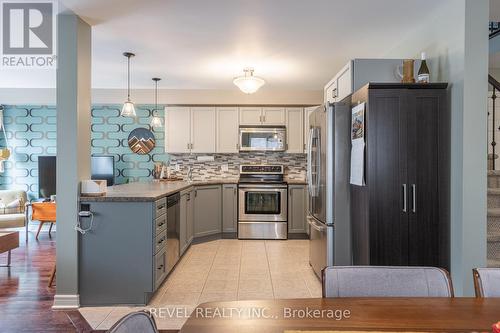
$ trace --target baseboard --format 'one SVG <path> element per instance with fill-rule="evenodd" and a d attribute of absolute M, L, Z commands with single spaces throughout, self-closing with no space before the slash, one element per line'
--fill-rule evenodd
<path fill-rule="evenodd" d="M 309 239 L 309 235 L 305 233 L 288 233 L 288 239 Z"/>
<path fill-rule="evenodd" d="M 215 240 L 221 239 L 221 233 L 216 233 L 216 234 L 201 236 L 194 238 L 192 244 L 197 244 Z"/>
<path fill-rule="evenodd" d="M 61 310 L 76 309 L 80 307 L 79 296 L 78 294 L 74 295 L 57 295 L 57 293 L 54 297 L 54 303 L 52 307 L 53 310 Z"/>
<path fill-rule="evenodd" d="M 234 233 L 230 232 L 226 232 L 222 233 L 222 239 L 237 239 L 238 237 L 237 238 L 237 234 L 235 231 Z"/>

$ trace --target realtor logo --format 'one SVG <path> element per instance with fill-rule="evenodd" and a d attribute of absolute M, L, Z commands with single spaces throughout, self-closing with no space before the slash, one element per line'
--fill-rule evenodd
<path fill-rule="evenodd" d="M 1 2 L 2 16 L 2 59 L 1 63 L 2 67 L 23 67 L 46 68 L 55 67 L 55 18 L 54 3 L 50 1 L 33 1 L 33 0 L 29 2 L 15 1 L 5 1 Z"/>

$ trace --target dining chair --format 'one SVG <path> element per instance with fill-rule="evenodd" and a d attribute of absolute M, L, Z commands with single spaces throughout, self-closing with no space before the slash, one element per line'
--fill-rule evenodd
<path fill-rule="evenodd" d="M 476 297 L 500 297 L 500 268 L 475 268 L 473 270 L 474 284 Z"/>
<path fill-rule="evenodd" d="M 139 332 L 144 333 L 159 333 L 154 319 L 149 312 L 143 311 L 136 311 L 138 312 L 133 312 L 126 315 L 113 325 L 106 333 L 135 333 Z"/>
<path fill-rule="evenodd" d="M 39 234 L 42 228 L 45 223 L 50 223 L 49 232 L 49 237 L 51 234 L 52 225 L 56 223 L 56 202 L 39 202 L 37 203 L 33 203 L 30 205 L 32 211 L 31 216 L 31 220 L 39 221 L 39 227 L 36 234 L 36 240 L 38 240 Z"/>
<path fill-rule="evenodd" d="M 323 269 L 322 274 L 322 285 L 323 297 L 329 298 L 330 297 L 454 297 L 451 278 L 446 270 L 432 267 L 410 267 L 388 266 L 331 266 Z"/>

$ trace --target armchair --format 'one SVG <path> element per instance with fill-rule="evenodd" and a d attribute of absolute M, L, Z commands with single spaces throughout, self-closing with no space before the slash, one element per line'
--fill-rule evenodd
<path fill-rule="evenodd" d="M 27 195 L 25 191 L 19 190 L 0 190 L 0 202 L 2 207 L 0 207 L 0 228 L 11 228 L 24 227 L 26 224 L 25 208 L 25 204 L 27 201 Z M 16 202 L 17 199 L 19 204 L 9 205 Z"/>

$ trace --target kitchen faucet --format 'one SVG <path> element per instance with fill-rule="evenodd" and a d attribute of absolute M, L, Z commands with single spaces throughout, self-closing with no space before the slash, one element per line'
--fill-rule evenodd
<path fill-rule="evenodd" d="M 192 178 L 192 168 L 190 165 L 188 168 L 187 178 L 188 176 L 188 180 L 190 183 L 193 179 Z"/>

